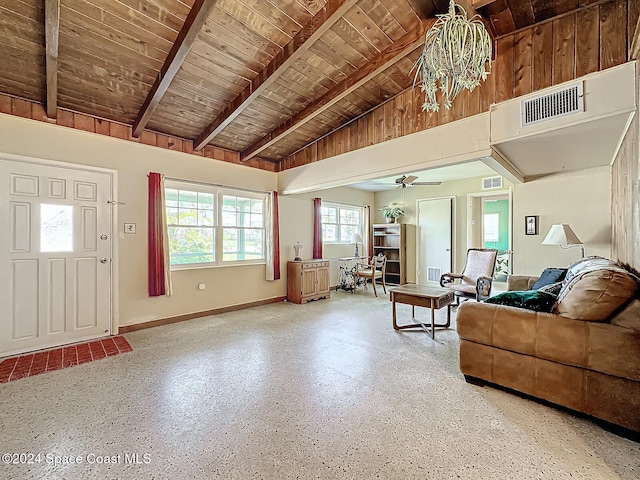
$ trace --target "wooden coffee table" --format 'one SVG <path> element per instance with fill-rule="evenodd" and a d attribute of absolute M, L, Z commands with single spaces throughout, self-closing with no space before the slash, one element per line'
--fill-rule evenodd
<path fill-rule="evenodd" d="M 447 289 L 433 286 L 426 286 L 411 284 L 407 284 L 402 286 L 389 289 L 390 293 L 390 299 L 392 303 L 392 309 L 393 329 L 400 330 L 419 327 L 431 334 L 432 338 L 435 338 L 435 328 L 448 328 L 450 325 L 450 320 L 451 314 L 450 310 L 454 297 L 454 291 Z M 396 319 L 396 303 L 408 304 L 412 306 L 412 319 L 415 323 L 404 325 L 398 325 Z M 416 320 L 415 315 L 415 306 L 426 307 L 431 309 L 431 317 L 430 328 L 425 324 Z M 435 324 L 435 310 L 447 306 L 447 320 L 446 324 Z"/>

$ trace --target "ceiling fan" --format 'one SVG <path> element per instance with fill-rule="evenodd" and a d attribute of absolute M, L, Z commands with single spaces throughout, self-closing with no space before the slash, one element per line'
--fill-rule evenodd
<path fill-rule="evenodd" d="M 439 185 L 443 182 L 434 181 L 428 182 L 415 182 L 418 178 L 417 176 L 409 175 L 410 176 L 403 175 L 395 180 L 395 182 L 399 186 L 395 188 L 401 188 L 405 189 L 407 186 L 420 185 Z"/>

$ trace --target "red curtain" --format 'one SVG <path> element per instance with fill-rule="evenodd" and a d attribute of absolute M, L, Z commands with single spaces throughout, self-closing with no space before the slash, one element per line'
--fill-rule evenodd
<path fill-rule="evenodd" d="M 169 268 L 165 263 L 164 227 L 163 175 L 153 172 L 148 175 L 148 280 L 149 296 L 161 296 L 166 294 L 166 268 Z"/>
<path fill-rule="evenodd" d="M 322 248 L 322 229 L 321 206 L 321 198 L 314 198 L 314 221 L 313 244 L 313 259 L 321 259 L 323 255 Z"/>
<path fill-rule="evenodd" d="M 280 257 L 279 234 L 279 223 L 278 200 L 278 195 L 276 191 L 273 191 L 273 260 L 274 280 L 277 280 L 281 278 L 280 265 Z"/>

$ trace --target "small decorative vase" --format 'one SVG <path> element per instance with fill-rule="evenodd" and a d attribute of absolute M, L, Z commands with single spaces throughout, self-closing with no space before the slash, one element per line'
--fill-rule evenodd
<path fill-rule="evenodd" d="M 395 218 L 393 217 L 385 217 L 386 223 L 395 223 Z"/>
<path fill-rule="evenodd" d="M 294 261 L 301 261 L 301 252 L 303 245 L 298 242 L 297 243 L 293 245 L 295 256 Z"/>

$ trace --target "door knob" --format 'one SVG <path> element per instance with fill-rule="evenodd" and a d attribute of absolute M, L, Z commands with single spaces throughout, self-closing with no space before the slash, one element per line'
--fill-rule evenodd
<path fill-rule="evenodd" d="M 102 264 L 106 264 L 108 261 L 108 259 L 103 257 L 103 258 L 100 259 L 100 261 Z"/>

